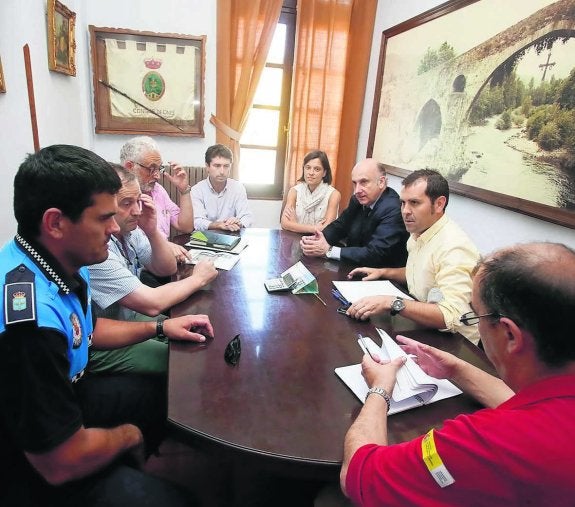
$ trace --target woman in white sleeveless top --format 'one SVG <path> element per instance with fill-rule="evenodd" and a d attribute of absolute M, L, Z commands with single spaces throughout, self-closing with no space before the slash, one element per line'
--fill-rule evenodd
<path fill-rule="evenodd" d="M 332 178 L 331 168 L 326 154 L 322 151 L 317 150 L 309 153 L 304 157 L 302 175 L 297 184 L 289 190 L 281 220 L 282 229 L 300 233 L 313 233 L 317 230 L 322 230 L 337 217 L 341 196 L 340 192 L 331 186 Z"/>

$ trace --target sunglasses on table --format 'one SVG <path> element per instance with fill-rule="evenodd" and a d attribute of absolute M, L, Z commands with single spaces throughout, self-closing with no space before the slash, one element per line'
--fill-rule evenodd
<path fill-rule="evenodd" d="M 226 347 L 224 354 L 224 358 L 227 363 L 233 366 L 237 365 L 239 361 L 241 353 L 241 348 L 240 335 L 238 334 L 230 341 Z"/>

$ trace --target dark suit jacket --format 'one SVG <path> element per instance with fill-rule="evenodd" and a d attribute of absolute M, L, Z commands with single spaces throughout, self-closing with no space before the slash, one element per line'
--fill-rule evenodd
<path fill-rule="evenodd" d="M 373 267 L 405 267 L 407 256 L 406 243 L 409 235 L 405 228 L 401 214 L 399 197 L 396 191 L 388 187 L 379 198 L 374 207 L 368 215 L 354 195 L 350 200 L 348 208 L 344 210 L 338 218 L 323 230 L 323 234 L 330 245 L 338 246 L 344 244 L 341 250 L 341 259 L 359 265 Z"/>

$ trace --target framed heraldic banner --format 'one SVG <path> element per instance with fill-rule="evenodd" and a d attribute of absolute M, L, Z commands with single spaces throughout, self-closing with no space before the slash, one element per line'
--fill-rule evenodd
<path fill-rule="evenodd" d="M 179 34 L 159 33 L 90 26 L 95 118 L 95 133 L 132 134 L 204 137 L 204 84 L 205 62 L 205 36 L 192 36 Z"/>

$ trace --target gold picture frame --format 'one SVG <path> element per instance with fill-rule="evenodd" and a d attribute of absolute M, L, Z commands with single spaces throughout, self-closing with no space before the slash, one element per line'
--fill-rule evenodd
<path fill-rule="evenodd" d="M 0 93 L 6 93 L 6 89 L 5 82 L 2 65 L 1 58 L 0 61 Z"/>
<path fill-rule="evenodd" d="M 109 134 L 133 134 L 204 137 L 204 101 L 205 51 L 206 35 L 196 36 L 171 33 L 160 33 L 119 28 L 108 28 L 89 26 L 93 79 L 95 122 L 95 132 Z"/>
<path fill-rule="evenodd" d="M 57 0 L 48 0 L 47 6 L 48 38 L 48 61 L 50 70 L 73 76 L 76 76 L 75 57 L 76 42 L 75 39 L 75 24 L 76 14 L 69 9 Z"/>

